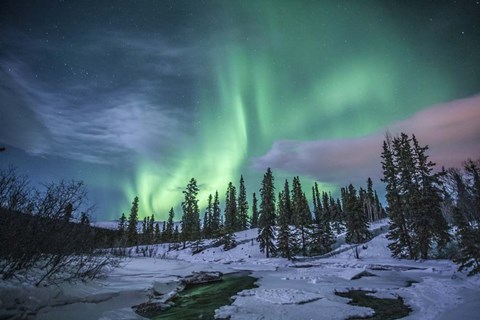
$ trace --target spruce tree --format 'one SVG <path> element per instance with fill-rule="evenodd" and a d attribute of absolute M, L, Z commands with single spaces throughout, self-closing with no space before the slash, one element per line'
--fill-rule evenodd
<path fill-rule="evenodd" d="M 210 194 L 208 198 L 207 207 L 204 216 L 204 229 L 203 227 L 204 238 L 208 239 L 213 237 L 212 236 L 212 229 L 213 209 L 213 196 Z"/>
<path fill-rule="evenodd" d="M 284 192 L 280 192 L 278 196 L 278 220 L 279 224 L 278 235 L 278 251 L 283 258 L 291 259 L 290 244 L 290 234 L 288 221 L 289 219 L 286 209 L 286 198 Z"/>
<path fill-rule="evenodd" d="M 117 226 L 118 233 L 121 243 L 125 243 L 124 242 L 123 238 L 124 240 L 126 229 L 126 218 L 124 213 L 123 212 L 119 220 L 118 227 Z"/>
<path fill-rule="evenodd" d="M 173 220 L 175 215 L 173 207 L 172 206 L 169 212 L 168 220 L 165 228 L 164 237 L 166 242 L 174 242 L 173 240 L 174 226 L 174 222 Z"/>
<path fill-rule="evenodd" d="M 161 242 L 169 242 L 165 239 L 167 239 L 166 230 L 166 221 L 163 221 L 162 225 L 161 234 Z"/>
<path fill-rule="evenodd" d="M 252 215 L 251 219 L 250 228 L 257 228 L 258 226 L 258 222 L 259 216 L 257 202 L 256 194 L 254 193 L 253 192 L 252 207 Z"/>
<path fill-rule="evenodd" d="M 287 218 L 288 222 L 289 225 L 293 225 L 294 223 L 293 215 L 292 204 L 290 193 L 289 182 L 288 184 L 288 179 L 285 179 L 284 189 L 283 194 L 284 194 L 285 204 L 284 203 Z"/>
<path fill-rule="evenodd" d="M 178 250 L 179 246 L 179 242 L 181 241 L 181 236 L 179 230 L 178 225 L 176 225 L 174 231 L 172 241 L 174 244 L 174 248 Z"/>
<path fill-rule="evenodd" d="M 432 173 L 435 163 L 429 161 L 426 153 L 428 146 L 421 147 L 416 139 L 415 135 L 412 135 L 412 143 L 413 141 L 412 152 L 413 156 L 416 160 L 417 165 L 414 179 L 416 183 L 417 197 L 419 202 L 416 207 L 413 217 L 413 225 L 416 236 L 415 238 L 421 259 L 427 259 L 433 240 L 442 249 L 450 240 L 449 227 L 441 212 L 442 193 L 440 177 L 442 173 Z"/>
<path fill-rule="evenodd" d="M 480 161 L 476 162 L 469 160 L 464 164 L 464 172 L 453 168 L 448 170 L 446 174 L 447 178 L 447 183 L 450 183 L 449 187 L 450 191 L 446 196 L 450 196 L 450 192 L 456 195 L 453 207 L 453 221 L 457 227 L 456 236 L 460 250 L 454 260 L 455 263 L 459 264 L 459 271 L 467 270 L 469 276 L 480 273 L 480 227 L 477 217 L 480 207 L 477 202 L 480 189 L 478 187 L 478 180 L 480 169 Z"/>
<path fill-rule="evenodd" d="M 238 226 L 237 221 L 237 206 L 236 193 L 236 189 L 231 182 L 229 182 L 226 193 L 226 200 L 224 218 L 225 216 L 225 229 L 231 232 L 236 231 L 236 227 Z"/>
<path fill-rule="evenodd" d="M 308 243 L 310 236 L 310 232 L 309 227 L 312 222 L 311 214 L 307 199 L 305 195 L 302 190 L 301 183 L 298 176 L 293 178 L 292 195 L 292 204 L 293 218 L 294 224 L 296 231 L 296 237 L 299 237 L 300 241 L 300 248 L 302 255 L 307 256 L 307 251 Z"/>
<path fill-rule="evenodd" d="M 238 224 L 237 213 L 237 209 L 236 190 L 232 183 L 230 182 L 227 188 L 226 196 L 225 215 L 225 221 L 223 231 L 222 242 L 224 246 L 224 250 L 228 250 L 232 249 L 236 245 L 234 232 L 237 230 Z"/>
<path fill-rule="evenodd" d="M 157 223 L 155 224 L 154 233 L 154 239 L 153 243 L 155 243 L 157 244 L 161 242 L 161 235 L 162 237 L 161 233 L 159 223 Z"/>
<path fill-rule="evenodd" d="M 198 189 L 196 180 L 192 178 L 183 192 L 184 196 L 184 200 L 182 203 L 183 214 L 182 219 L 182 231 L 181 233 L 183 244 L 184 249 L 187 241 L 192 241 L 196 240 L 200 238 L 200 227 L 199 210 L 197 196 L 199 189 Z"/>
<path fill-rule="evenodd" d="M 242 174 L 241 176 L 239 189 L 238 200 L 238 211 L 237 230 L 245 230 L 247 229 L 248 219 L 248 211 L 249 207 L 247 199 L 246 190 L 244 184 L 244 179 Z"/>
<path fill-rule="evenodd" d="M 147 229 L 147 235 L 148 241 L 146 242 L 150 244 L 153 243 L 155 239 L 154 234 L 154 229 L 155 219 L 154 214 L 152 214 L 148 222 Z"/>
<path fill-rule="evenodd" d="M 390 219 L 389 230 L 386 238 L 391 241 L 388 246 L 394 257 L 403 258 L 407 257 L 413 260 L 416 256 L 413 246 L 413 241 L 409 232 L 409 227 L 407 223 L 407 217 L 403 207 L 401 196 L 401 188 L 399 184 L 399 169 L 397 165 L 398 159 L 399 140 L 395 138 L 395 147 L 393 141 L 388 134 L 386 139 L 383 143 L 382 161 L 383 175 L 382 181 L 386 184 L 386 198 L 388 206 L 387 211 Z"/>
<path fill-rule="evenodd" d="M 389 245 L 393 255 L 397 257 L 407 257 L 411 259 L 421 258 L 426 259 L 433 243 L 442 248 L 449 240 L 448 226 L 441 212 L 441 182 L 439 178 L 442 173 L 432 173 L 435 164 L 428 160 L 427 150 L 429 146 L 421 147 L 414 135 L 410 138 L 404 132 L 401 135 L 392 139 L 388 138 L 384 143 L 382 156 L 383 160 L 382 165 L 384 172 L 384 177 L 383 181 L 387 184 L 386 189 L 386 195 L 391 223 L 389 229 L 388 239 L 392 241 Z"/>
<path fill-rule="evenodd" d="M 218 193 L 216 190 L 213 202 L 212 214 L 212 218 L 210 224 L 212 235 L 212 237 L 216 238 L 220 236 L 221 230 L 221 211 Z"/>
<path fill-rule="evenodd" d="M 259 230 L 257 240 L 259 242 L 260 250 L 265 253 L 267 258 L 274 255 L 276 250 L 275 241 L 275 234 L 274 230 L 275 222 L 275 197 L 274 178 L 271 170 L 269 167 L 267 171 L 264 175 L 261 186 L 260 193 L 261 198 L 259 222 Z"/>
<path fill-rule="evenodd" d="M 327 214 L 325 210 L 322 210 L 320 198 L 320 194 L 318 190 L 318 186 L 316 182 L 312 189 L 313 193 L 312 195 L 313 199 L 315 220 L 314 224 L 312 227 L 311 236 L 310 253 L 314 255 L 324 254 L 331 251 L 331 247 L 335 241 L 335 238 L 332 231 L 331 226 L 331 216 Z"/>
<path fill-rule="evenodd" d="M 365 242 L 371 238 L 371 235 L 368 229 L 368 219 L 364 212 L 362 207 L 362 203 L 360 197 L 357 198 L 357 193 L 355 189 L 352 184 L 349 184 L 348 188 L 346 188 L 346 200 L 345 205 L 347 234 L 346 235 L 346 243 L 353 244 L 360 244 Z M 357 260 L 359 257 L 358 251 L 356 247 L 355 253 Z"/>
<path fill-rule="evenodd" d="M 139 206 L 138 208 L 139 201 L 138 196 L 136 196 L 133 201 L 128 221 L 127 234 L 127 241 L 129 246 L 137 245 L 138 243 L 137 222 L 138 224 L 138 212 Z"/>

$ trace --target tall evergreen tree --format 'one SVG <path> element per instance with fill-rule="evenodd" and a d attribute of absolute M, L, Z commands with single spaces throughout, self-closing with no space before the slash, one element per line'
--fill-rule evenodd
<path fill-rule="evenodd" d="M 238 198 L 238 211 L 237 230 L 245 230 L 247 229 L 248 219 L 248 211 L 249 207 L 247 199 L 246 190 L 245 188 L 243 175 L 241 175 L 240 182 Z"/>
<path fill-rule="evenodd" d="M 386 196 L 389 207 L 389 214 L 391 221 L 388 237 L 392 242 L 388 245 L 394 256 L 426 259 L 433 243 L 441 247 L 449 241 L 448 226 L 441 212 L 441 188 L 440 173 L 432 173 L 435 164 L 428 160 L 426 153 L 428 146 L 421 147 L 414 135 L 410 138 L 404 132 L 400 136 L 392 139 L 388 138 L 384 143 L 382 156 L 383 160 L 384 177 L 383 181 L 387 183 L 387 192 Z"/>
<path fill-rule="evenodd" d="M 260 191 L 261 201 L 260 206 L 259 227 L 259 231 L 257 239 L 259 243 L 261 252 L 265 252 L 267 258 L 275 254 L 276 249 L 275 242 L 275 234 L 274 230 L 275 222 L 275 197 L 274 178 L 271 170 L 269 167 L 267 171 L 264 175 Z"/>
<path fill-rule="evenodd" d="M 289 225 L 293 225 L 294 223 L 293 215 L 292 202 L 291 200 L 289 184 L 287 179 L 285 179 L 284 190 L 283 192 L 285 201 L 284 206 L 285 206 L 285 210 L 288 222 Z"/>
<path fill-rule="evenodd" d="M 340 202 L 340 199 L 335 200 L 332 196 L 331 198 L 330 196 L 331 219 L 333 227 L 333 228 L 337 234 L 339 234 L 344 230 L 342 230 L 344 222 L 343 220 L 342 210 Z"/>
<path fill-rule="evenodd" d="M 252 214 L 250 226 L 252 228 L 257 228 L 258 226 L 259 213 L 258 210 L 256 194 L 254 193 L 253 192 L 252 207 Z"/>
<path fill-rule="evenodd" d="M 212 237 L 216 238 L 220 235 L 221 223 L 221 211 L 218 193 L 216 190 L 212 206 L 212 218 L 210 222 L 210 226 L 212 234 Z"/>
<path fill-rule="evenodd" d="M 418 142 L 414 134 L 412 136 L 412 154 L 416 161 L 417 165 L 414 179 L 416 183 L 416 190 L 419 203 L 416 204 L 415 210 L 413 216 L 413 225 L 416 236 L 417 249 L 422 259 L 427 259 L 429 250 L 431 249 L 431 244 L 434 240 L 439 247 L 444 247 L 450 240 L 449 227 L 441 212 L 442 193 L 440 177 L 442 173 L 432 173 L 435 163 L 429 161 L 426 153 L 428 146 L 421 147 Z"/>
<path fill-rule="evenodd" d="M 155 243 L 157 244 L 161 242 L 161 233 L 159 223 L 157 223 L 155 224 L 154 233 L 154 239 L 153 243 Z"/>
<path fill-rule="evenodd" d="M 124 242 L 123 240 L 125 236 L 126 228 L 126 222 L 127 220 L 124 213 L 122 213 L 121 217 L 120 217 L 117 229 L 119 234 L 119 238 L 120 238 L 122 243 Z"/>
<path fill-rule="evenodd" d="M 128 245 L 132 246 L 138 244 L 138 235 L 137 230 L 139 202 L 138 196 L 136 196 L 133 201 L 132 204 L 128 221 L 127 234 L 127 239 Z"/>
<path fill-rule="evenodd" d="M 450 191 L 445 196 L 449 197 L 451 193 L 457 196 L 452 200 L 453 204 L 453 221 L 457 227 L 456 238 L 458 239 L 459 251 L 454 260 L 459 266 L 459 271 L 467 270 L 469 276 L 480 273 L 480 225 L 477 217 L 480 207 L 477 199 L 479 195 L 478 180 L 480 169 L 480 161 L 475 162 L 468 160 L 464 165 L 464 173 L 458 169 L 454 168 L 448 170 L 446 176 Z"/>
<path fill-rule="evenodd" d="M 330 215 L 325 214 L 325 210 L 322 210 L 320 198 L 320 194 L 318 190 L 318 186 L 316 182 L 312 190 L 313 192 L 312 196 L 313 198 L 314 208 L 315 222 L 312 228 L 311 240 L 310 249 L 310 253 L 314 255 L 323 254 L 331 251 L 331 247 L 335 240 L 331 227 Z"/>
<path fill-rule="evenodd" d="M 172 241 L 174 244 L 175 249 L 178 249 L 179 247 L 178 245 L 181 240 L 181 235 L 179 231 L 178 225 L 176 225 L 174 230 L 173 235 Z"/>
<path fill-rule="evenodd" d="M 196 180 L 192 178 L 183 192 L 184 196 L 184 200 L 182 203 L 183 214 L 182 219 L 182 235 L 183 247 L 185 247 L 187 241 L 192 241 L 196 240 L 200 238 L 200 227 L 199 210 L 197 196 L 199 189 L 198 189 Z"/>
<path fill-rule="evenodd" d="M 393 140 L 388 134 L 383 144 L 382 160 L 383 176 L 382 180 L 386 185 L 386 198 L 388 205 L 388 214 L 390 218 L 389 232 L 386 237 L 391 241 L 388 246 L 391 251 L 393 256 L 401 258 L 406 257 L 413 259 L 417 256 L 414 251 L 413 242 L 409 230 L 406 213 L 403 209 L 401 188 L 398 180 L 399 170 L 397 163 L 399 160 L 399 139 Z"/>
<path fill-rule="evenodd" d="M 147 243 L 153 243 L 155 239 L 154 234 L 154 232 L 155 218 L 153 213 L 148 221 L 147 230 L 147 236 L 148 240 Z"/>
<path fill-rule="evenodd" d="M 173 220 L 175 215 L 173 207 L 170 208 L 168 220 L 165 228 L 164 237 L 166 242 L 174 242 L 173 240 L 174 226 L 174 222 Z"/>
<path fill-rule="evenodd" d="M 368 219 L 363 210 L 360 195 L 357 199 L 357 193 L 355 189 L 351 183 L 346 190 L 346 200 L 345 205 L 347 234 L 346 235 L 346 242 L 350 244 L 360 244 L 365 242 L 370 239 L 371 235 L 368 229 Z M 358 251 L 356 247 L 355 253 L 357 260 L 359 257 Z"/>
<path fill-rule="evenodd" d="M 213 198 L 212 194 L 209 194 L 206 211 L 205 210 L 204 221 L 204 229 L 203 227 L 204 237 L 207 239 L 212 238 L 213 234 L 212 233 L 212 229 L 213 209 Z"/>
<path fill-rule="evenodd" d="M 291 258 L 290 245 L 290 241 L 289 218 L 287 214 L 286 207 L 286 198 L 284 192 L 280 192 L 278 196 L 278 220 L 279 224 L 278 235 L 278 250 L 281 256 L 290 260 Z"/>
<path fill-rule="evenodd" d="M 237 206 L 236 193 L 236 189 L 233 185 L 232 182 L 229 182 L 226 193 L 225 214 L 224 213 L 225 219 L 225 229 L 231 231 L 229 232 L 233 232 L 236 231 L 237 223 Z"/>
<path fill-rule="evenodd" d="M 236 190 L 232 183 L 230 182 L 227 188 L 226 196 L 225 215 L 225 221 L 223 231 L 223 235 L 222 240 L 225 250 L 229 250 L 236 245 L 234 233 L 237 229 L 238 225 L 236 192 Z"/>
<path fill-rule="evenodd" d="M 301 183 L 298 176 L 293 178 L 292 195 L 292 206 L 294 226 L 295 226 L 297 236 L 300 238 L 301 253 L 305 256 L 307 255 L 307 250 L 310 233 L 309 227 L 312 222 L 311 212 L 305 195 L 302 190 Z"/>

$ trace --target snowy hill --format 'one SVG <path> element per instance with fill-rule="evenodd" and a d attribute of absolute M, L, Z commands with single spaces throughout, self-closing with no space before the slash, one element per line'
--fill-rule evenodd
<path fill-rule="evenodd" d="M 121 267 L 111 272 L 106 279 L 92 283 L 71 285 L 66 284 L 59 287 L 35 288 L 20 282 L 0 282 L 0 316 L 23 313 L 36 314 L 36 319 L 143 319 L 134 313 L 131 306 L 147 301 L 155 285 L 173 289 L 180 279 L 197 271 L 217 271 L 228 273 L 247 269 L 257 280 L 258 288 L 245 290 L 237 293 L 232 304 L 216 310 L 218 318 L 245 319 L 344 319 L 355 316 L 368 316 L 374 313 L 373 309 L 348 304 L 349 299 L 338 296 L 334 292 L 345 292 L 351 289 L 373 290 L 373 296 L 383 298 L 394 298 L 401 297 L 412 310 L 406 319 L 456 319 L 458 314 L 463 319 L 474 319 L 480 312 L 480 276 L 468 277 L 463 273 L 456 272 L 457 266 L 446 260 L 415 261 L 394 259 L 387 248 L 388 242 L 384 234 L 380 234 L 364 245 L 359 247 L 360 259 L 356 259 L 350 247 L 343 244 L 340 235 L 337 253 L 327 258 L 312 258 L 290 261 L 280 258 L 267 259 L 260 251 L 256 241 L 257 229 L 236 233 L 237 247 L 227 252 L 207 241 L 203 244 L 209 248 L 193 256 L 189 247 L 183 250 L 168 250 L 168 244 L 155 245 L 153 257 L 134 257 L 127 259 Z M 385 221 L 373 226 L 373 230 L 384 230 Z"/>

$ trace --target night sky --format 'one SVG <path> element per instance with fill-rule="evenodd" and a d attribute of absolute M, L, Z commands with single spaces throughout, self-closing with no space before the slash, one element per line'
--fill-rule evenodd
<path fill-rule="evenodd" d="M 415 133 L 422 144 L 429 144 L 431 159 L 440 165 L 459 166 L 466 158 L 480 158 L 480 1 L 98 1 L 2 1 L 0 15 L 0 144 L 8 149 L 0 154 L 0 168 L 15 164 L 20 172 L 29 175 L 33 183 L 56 181 L 61 178 L 84 180 L 88 187 L 90 200 L 97 205 L 96 220 L 117 219 L 122 212 L 128 213 L 133 196 L 140 196 L 140 216 L 155 214 L 157 219 L 165 219 L 171 206 L 178 208 L 182 200 L 182 191 L 192 176 L 200 185 L 200 206 L 204 207 L 208 194 L 217 191 L 223 196 L 229 180 L 238 185 L 240 174 L 244 174 L 249 195 L 258 190 L 265 168 L 272 167 L 279 187 L 284 178 L 300 175 L 306 192 L 316 180 L 324 191 L 333 191 L 348 183 L 363 184 L 370 175 L 380 192 L 384 189 L 379 180 L 381 144 L 386 131 Z"/>

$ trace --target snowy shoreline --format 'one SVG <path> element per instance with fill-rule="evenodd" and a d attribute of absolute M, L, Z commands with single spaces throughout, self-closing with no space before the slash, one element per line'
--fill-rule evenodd
<path fill-rule="evenodd" d="M 360 259 L 355 259 L 352 250 L 345 250 L 327 258 L 313 258 L 306 261 L 290 261 L 281 258 L 265 259 L 257 244 L 251 241 L 256 235 L 256 229 L 237 233 L 237 240 L 243 243 L 232 250 L 226 251 L 218 247 L 207 249 L 193 256 L 189 249 L 167 252 L 168 245 L 156 245 L 156 257 L 138 257 L 128 258 L 121 267 L 110 273 L 107 278 L 88 283 L 64 284 L 58 287 L 37 288 L 18 282 L 0 282 L 0 317 L 5 320 L 14 315 L 21 319 L 144 319 L 133 311 L 132 306 L 146 302 L 154 286 L 167 286 L 198 271 L 229 273 L 245 270 L 257 279 L 258 288 L 245 290 L 233 297 L 233 304 L 216 309 L 216 317 L 238 319 L 345 319 L 351 316 L 367 316 L 372 314 L 373 309 L 348 305 L 349 300 L 335 295 L 336 291 L 355 289 L 375 291 L 374 296 L 384 298 L 401 296 L 414 311 L 405 319 L 455 319 L 457 314 L 476 316 L 480 311 L 480 276 L 466 277 L 465 273 L 456 272 L 458 266 L 447 260 L 435 260 L 415 261 L 394 259 L 386 246 L 388 242 L 383 233 L 360 248 Z M 366 271 L 374 276 L 356 276 Z"/>

